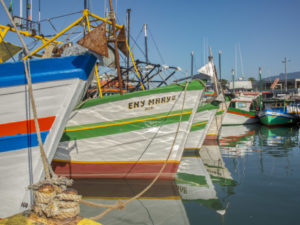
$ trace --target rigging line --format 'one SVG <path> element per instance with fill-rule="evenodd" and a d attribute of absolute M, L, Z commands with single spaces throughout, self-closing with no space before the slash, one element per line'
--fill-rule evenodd
<path fill-rule="evenodd" d="M 55 27 L 52 23 L 50 19 L 48 19 L 48 21 L 51 26 L 55 31 L 57 34 L 58 32 Z"/>
<path fill-rule="evenodd" d="M 156 50 L 157 50 L 160 57 L 160 58 L 165 65 L 165 62 L 159 49 L 155 41 L 151 31 L 149 27 L 149 24 L 148 26 L 148 30 L 150 34 L 152 40 L 156 48 Z"/>
<path fill-rule="evenodd" d="M 143 26 L 135 39 L 136 40 L 138 40 L 139 37 L 143 31 Z"/>
<path fill-rule="evenodd" d="M 145 57 L 145 53 L 135 40 L 134 40 L 132 36 L 130 36 L 131 40 L 134 42 L 135 46 L 138 46 L 136 47 L 140 50 L 144 57 Z"/>
<path fill-rule="evenodd" d="M 49 34 L 47 35 L 42 35 L 45 37 L 53 37 L 57 34 Z M 61 37 L 64 36 L 66 36 L 72 33 L 72 32 L 68 33 L 65 33 L 61 35 Z M 79 31 L 77 32 L 73 32 L 73 34 L 79 34 L 83 33 Z"/>
<path fill-rule="evenodd" d="M 45 22 L 49 20 L 49 19 L 52 20 L 64 17 L 68 17 L 67 16 L 78 14 L 83 12 L 81 11 L 77 11 L 79 12 L 70 13 L 58 16 L 54 17 L 47 18 L 40 21 L 41 22 Z"/>
<path fill-rule="evenodd" d="M 4 40 L 4 39 L 1 33 L 0 34 L 2 42 L 4 45 L 4 46 L 12 59 L 13 59 L 14 62 L 16 62 L 16 61 L 14 57 L 8 47 Z"/>

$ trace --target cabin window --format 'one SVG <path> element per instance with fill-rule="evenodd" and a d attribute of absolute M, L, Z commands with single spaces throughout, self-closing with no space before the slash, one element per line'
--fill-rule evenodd
<path fill-rule="evenodd" d="M 246 108 L 246 103 L 240 102 L 238 102 L 238 108 Z"/>

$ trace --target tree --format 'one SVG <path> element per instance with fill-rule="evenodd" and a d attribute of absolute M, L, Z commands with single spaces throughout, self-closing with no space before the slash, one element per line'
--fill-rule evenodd
<path fill-rule="evenodd" d="M 253 82 L 257 80 L 256 79 L 252 77 L 249 77 L 248 80 L 249 81 Z"/>
<path fill-rule="evenodd" d="M 220 82 L 222 85 L 222 86 L 226 86 L 228 82 L 227 80 L 223 79 L 221 79 Z"/>

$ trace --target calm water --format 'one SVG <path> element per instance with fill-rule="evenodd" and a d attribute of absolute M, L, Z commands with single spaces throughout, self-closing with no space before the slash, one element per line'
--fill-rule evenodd
<path fill-rule="evenodd" d="M 225 224 L 232 225 L 236 224 L 275 225 L 300 224 L 300 165 L 299 132 L 297 128 L 269 128 L 262 126 L 236 126 L 222 128 L 219 144 L 206 145 L 201 148 L 200 152 L 186 152 L 183 158 L 175 181 L 163 181 L 159 182 L 141 198 L 131 203 L 123 210 L 117 210 L 112 212 L 99 221 L 103 224 L 157 224 L 163 225 L 168 224 Z M 120 198 L 125 201 L 148 185 L 149 181 L 135 180 L 83 180 L 75 182 L 75 187 L 87 200 L 107 204 L 113 204 Z M 81 215 L 88 217 L 94 216 L 101 212 L 101 209 L 85 206 L 81 206 Z"/>

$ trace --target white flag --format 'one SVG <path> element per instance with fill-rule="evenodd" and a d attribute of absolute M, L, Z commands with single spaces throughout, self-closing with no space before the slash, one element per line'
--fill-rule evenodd
<path fill-rule="evenodd" d="M 208 63 L 196 71 L 199 73 L 201 73 L 209 76 L 212 77 L 214 76 L 214 72 L 213 67 L 214 67 L 212 62 L 208 62 Z"/>

